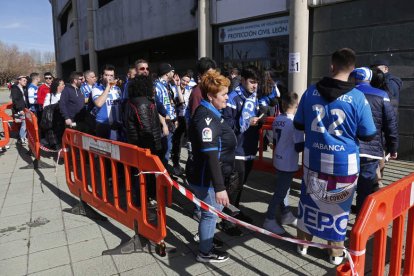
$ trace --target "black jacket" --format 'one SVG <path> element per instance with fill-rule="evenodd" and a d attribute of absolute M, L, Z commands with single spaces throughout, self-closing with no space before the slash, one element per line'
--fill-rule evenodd
<path fill-rule="evenodd" d="M 186 165 L 186 173 L 188 182 L 193 185 L 208 187 L 213 186 L 216 193 L 226 189 L 224 179 L 224 177 L 229 176 L 234 168 L 235 152 L 237 143 L 235 134 L 228 124 L 224 122 L 220 112 L 203 99 L 191 119 L 188 134 L 192 149 L 192 154 L 190 154 Z"/>
<path fill-rule="evenodd" d="M 84 95 L 79 88 L 76 88 L 69 84 L 67 84 L 61 93 L 61 99 L 60 97 L 59 105 L 62 116 L 65 120 L 70 119 L 73 121 L 83 121 L 82 115 L 85 116 L 85 100 Z"/>
<path fill-rule="evenodd" d="M 28 96 L 27 93 L 27 89 L 25 88 L 23 88 L 23 94 L 22 92 L 18 86 L 16 84 L 12 86 L 10 95 L 12 100 L 13 108 L 13 113 L 17 113 L 24 110 L 27 106 L 25 99 L 26 97 L 26 100 Z"/>
<path fill-rule="evenodd" d="M 365 96 L 370 105 L 375 125 L 377 129 L 377 133 L 375 137 L 372 141 L 368 142 L 360 141 L 360 156 L 369 158 L 376 157 L 383 157 L 383 144 L 385 144 L 385 150 L 390 153 L 396 153 L 398 148 L 398 125 L 393 107 L 389 97 L 385 91 L 375 88 L 370 85 L 365 83 L 360 83 L 356 88 L 364 93 Z"/>
<path fill-rule="evenodd" d="M 128 143 L 136 145 L 142 148 L 149 148 L 153 154 L 160 156 L 162 150 L 161 137 L 161 127 L 156 105 L 155 105 L 154 101 L 150 100 L 146 97 L 137 97 L 135 98 L 130 98 L 125 104 L 123 115 L 123 122 L 126 130 Z"/>

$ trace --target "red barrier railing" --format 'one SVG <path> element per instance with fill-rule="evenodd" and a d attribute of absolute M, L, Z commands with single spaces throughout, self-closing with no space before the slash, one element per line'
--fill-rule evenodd
<path fill-rule="evenodd" d="M 8 114 L 12 114 L 12 103 L 10 102 L 0 106 L 0 113 L 2 113 L 4 117 L 3 116 L 3 121 L 7 121 L 8 123 L 13 123 L 11 125 L 9 124 L 9 132 L 14 132 L 19 130 L 20 126 L 21 123 L 19 119 L 16 119 L 11 115 Z M 6 111 L 9 110 L 8 112 Z"/>
<path fill-rule="evenodd" d="M 100 138 L 67 128 L 63 136 L 64 159 L 67 184 L 71 193 L 79 197 L 81 201 L 86 203 L 133 230 L 138 234 L 159 245 L 166 236 L 166 204 L 171 205 L 172 197 L 172 187 L 164 177 L 154 177 L 154 183 L 148 183 L 148 176 L 138 175 L 138 171 L 156 171 L 164 172 L 165 168 L 157 156 L 152 155 L 148 149 L 142 149 L 130 144 Z M 156 214 L 156 224 L 149 219 L 147 185 L 156 185 L 156 199 L 157 203 Z"/>
<path fill-rule="evenodd" d="M 4 137 L 0 140 L 0 148 L 7 146 L 10 140 L 9 120 L 10 122 L 11 118 L 6 112 L 5 109 L 4 109 L 0 107 L 0 119 L 4 133 Z"/>
<path fill-rule="evenodd" d="M 373 258 L 371 275 L 384 275 L 385 271 L 387 247 L 388 228 L 392 222 L 392 232 L 390 248 L 390 260 L 389 275 L 401 275 L 401 269 L 404 268 L 402 275 L 414 275 L 414 174 L 411 174 L 376 192 L 368 196 L 364 203 L 361 211 L 351 232 L 350 241 L 350 249 L 356 251 L 365 251 L 368 241 L 373 235 L 373 250 L 360 256 L 352 256 L 356 270 L 359 275 L 364 275 L 366 256 L 367 253 L 372 253 Z M 345 263 L 337 268 L 337 275 L 351 275 L 351 271 L 349 263 Z M 405 245 L 403 244 L 404 240 L 404 235 L 405 221 L 408 214 Z M 405 255 L 405 260 L 401 260 L 403 255 Z M 402 253 L 405 247 L 405 254 Z"/>
<path fill-rule="evenodd" d="M 276 172 L 273 166 L 273 162 L 272 158 L 267 158 L 263 157 L 264 143 L 264 136 L 266 129 L 267 131 L 272 130 L 272 125 L 275 118 L 276 117 L 267 117 L 262 127 L 259 131 L 259 154 L 258 158 L 254 161 L 254 169 L 257 170 L 272 173 Z M 272 151 L 272 155 L 273 157 L 273 153 Z"/>
<path fill-rule="evenodd" d="M 25 114 L 26 128 L 27 132 L 28 144 L 31 151 L 37 161 L 40 160 L 40 140 L 38 128 L 38 121 L 36 116 L 33 112 L 26 108 L 25 108 L 24 112 Z"/>

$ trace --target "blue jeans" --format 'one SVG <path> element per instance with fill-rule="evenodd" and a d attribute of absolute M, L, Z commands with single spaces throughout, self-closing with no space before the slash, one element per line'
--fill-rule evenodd
<path fill-rule="evenodd" d="M 267 219 L 275 219 L 276 207 L 280 207 L 281 213 L 285 214 L 289 212 L 288 206 L 289 204 L 288 196 L 289 197 L 290 186 L 295 172 L 288 172 L 276 171 L 276 181 L 275 190 L 271 200 L 269 204 L 266 216 Z"/>
<path fill-rule="evenodd" d="M 358 213 L 360 210 L 367 196 L 373 193 L 378 187 L 377 175 L 376 172 L 379 165 L 379 160 L 375 159 L 370 159 L 362 157 L 360 159 L 360 172 L 357 184 L 356 209 Z"/>
<path fill-rule="evenodd" d="M 217 215 L 201 209 L 201 217 L 198 230 L 200 240 L 199 245 L 199 251 L 206 254 L 213 248 L 213 239 L 216 227 L 216 222 L 218 217 Z M 215 197 L 215 193 L 214 188 L 210 187 L 203 187 L 195 185 L 191 185 L 191 189 L 192 188 L 197 198 L 201 200 L 220 211 L 223 209 L 222 205 L 216 203 Z"/>
<path fill-rule="evenodd" d="M 26 129 L 26 122 L 25 120 L 21 120 L 21 124 L 19 132 L 19 135 L 20 139 L 25 139 L 26 137 L 27 132 Z"/>
<path fill-rule="evenodd" d="M 167 165 L 170 158 L 170 154 L 172 149 L 172 139 L 173 133 L 170 132 L 167 136 L 162 137 L 162 141 L 161 139 L 163 150 L 165 151 L 164 160 L 161 161 L 165 164 L 163 165 Z"/>

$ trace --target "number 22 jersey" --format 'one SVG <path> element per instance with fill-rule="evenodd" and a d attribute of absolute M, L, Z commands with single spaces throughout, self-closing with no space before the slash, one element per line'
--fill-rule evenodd
<path fill-rule="evenodd" d="M 294 120 L 295 126 L 303 126 L 305 133 L 304 165 L 313 171 L 325 173 L 330 175 L 343 176 L 354 175 L 359 172 L 359 145 L 358 138 L 362 139 L 373 136 L 376 132 L 376 128 L 374 124 L 370 107 L 363 93 L 352 87 L 348 91 L 340 91 L 342 83 L 345 87 L 349 85 L 348 83 L 328 78 L 326 78 L 320 82 L 324 82 L 339 86 L 332 89 L 332 94 L 339 95 L 334 99 L 328 100 L 325 94 L 330 94 L 329 87 L 322 87 L 329 92 L 323 91 L 318 91 L 317 85 L 312 85 L 306 90 L 301 99 Z"/>

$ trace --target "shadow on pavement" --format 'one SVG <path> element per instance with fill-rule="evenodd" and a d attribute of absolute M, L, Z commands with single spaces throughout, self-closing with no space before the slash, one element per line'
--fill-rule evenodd
<path fill-rule="evenodd" d="M 35 171 L 39 177 L 41 184 L 45 186 L 54 194 L 61 200 L 65 202 L 67 204 L 72 207 L 79 203 L 79 200 L 71 195 L 61 190 L 51 183 L 45 179 L 45 178 L 42 172 L 38 169 L 35 170 Z M 109 221 L 102 221 L 94 220 L 96 223 L 123 241 L 127 241 L 131 238 L 124 232 L 112 223 Z"/>

